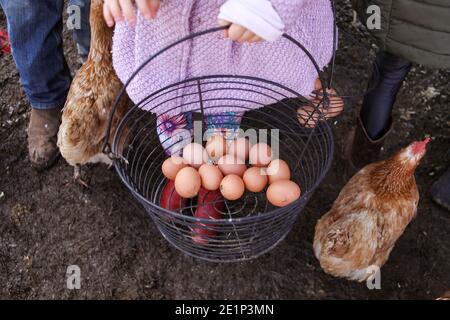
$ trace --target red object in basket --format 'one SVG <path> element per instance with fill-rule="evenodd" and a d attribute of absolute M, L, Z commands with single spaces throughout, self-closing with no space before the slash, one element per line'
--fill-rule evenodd
<path fill-rule="evenodd" d="M 224 201 L 223 197 L 219 191 L 209 191 L 203 188 L 199 191 L 198 201 L 198 205 L 195 214 L 195 218 L 209 219 L 213 220 L 220 219 L 225 208 Z M 199 244 L 208 244 L 208 238 L 212 237 L 216 235 L 216 231 L 212 229 L 215 226 L 212 224 L 195 223 L 199 226 L 204 228 L 196 228 L 192 231 L 194 232 L 193 241 Z"/>
<path fill-rule="evenodd" d="M 165 209 L 173 211 L 177 211 L 186 206 L 187 201 L 188 200 L 183 198 L 176 192 L 174 184 L 174 181 L 170 180 L 168 180 L 166 185 L 164 186 L 161 197 L 161 201 L 160 206 Z"/>
<path fill-rule="evenodd" d="M 0 51 L 5 54 L 11 54 L 11 48 L 10 46 L 8 34 L 6 30 L 0 29 Z"/>

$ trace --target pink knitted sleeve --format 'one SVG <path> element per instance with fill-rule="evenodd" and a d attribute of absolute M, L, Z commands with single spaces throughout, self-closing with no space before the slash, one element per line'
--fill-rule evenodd
<path fill-rule="evenodd" d="M 277 12 L 285 25 L 286 29 L 287 29 L 295 23 L 298 22 L 299 14 L 306 2 L 315 0 L 270 0 L 274 8 Z"/>

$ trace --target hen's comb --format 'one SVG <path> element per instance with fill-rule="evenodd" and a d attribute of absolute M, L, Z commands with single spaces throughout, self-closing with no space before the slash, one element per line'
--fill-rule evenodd
<path fill-rule="evenodd" d="M 411 147 L 411 152 L 415 155 L 423 152 L 426 150 L 426 146 L 430 140 L 430 137 L 427 137 L 424 141 L 418 142 L 414 142 Z"/>

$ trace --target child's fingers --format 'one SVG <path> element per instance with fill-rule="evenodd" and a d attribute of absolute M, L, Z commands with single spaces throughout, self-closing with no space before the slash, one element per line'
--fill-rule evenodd
<path fill-rule="evenodd" d="M 315 91 L 316 89 L 317 91 L 322 89 L 322 83 L 320 79 L 321 78 L 317 78 L 315 81 L 314 87 Z"/>
<path fill-rule="evenodd" d="M 122 10 L 124 16 L 129 24 L 134 25 L 136 21 L 136 14 L 135 9 L 133 3 L 129 0 L 119 0 L 120 6 Z"/>
<path fill-rule="evenodd" d="M 262 38 L 256 35 L 255 35 L 248 41 L 252 43 L 261 42 L 263 39 Z"/>
<path fill-rule="evenodd" d="M 242 37 L 246 30 L 245 28 L 237 24 L 232 24 L 228 30 L 228 34 L 230 39 L 234 41 L 236 41 Z"/>
<path fill-rule="evenodd" d="M 152 18 L 156 18 L 158 10 L 159 10 L 160 6 L 160 0 L 150 0 L 150 11 Z"/>
<path fill-rule="evenodd" d="M 225 20 L 219 19 L 218 18 L 218 22 L 219 26 L 230 26 L 231 24 L 231 22 Z M 225 29 L 225 31 L 228 31 L 228 29 Z"/>
<path fill-rule="evenodd" d="M 218 22 L 219 26 L 228 26 L 232 23 L 230 22 L 222 19 L 218 19 Z M 229 29 L 224 29 L 224 38 L 228 38 L 229 37 L 228 30 Z"/>
<path fill-rule="evenodd" d="M 241 37 L 240 37 L 239 41 L 242 42 L 247 42 L 251 40 L 255 35 L 252 31 L 248 30 L 247 29 Z"/>
<path fill-rule="evenodd" d="M 112 14 L 109 9 L 109 8 L 106 3 L 105 3 L 103 7 L 103 12 L 104 18 L 108 26 L 110 27 L 114 26 L 114 19 Z"/>
<path fill-rule="evenodd" d="M 234 41 L 245 42 L 257 42 L 262 41 L 262 39 L 254 33 L 251 31 L 242 26 L 230 22 L 225 20 L 219 19 L 218 22 L 219 26 L 230 26 L 228 29 L 224 30 L 224 37 L 230 39 Z"/>
<path fill-rule="evenodd" d="M 149 20 L 153 18 L 150 8 L 150 1 L 148 0 L 136 0 L 136 3 L 139 10 L 141 14 L 144 18 Z"/>
<path fill-rule="evenodd" d="M 107 4 L 107 5 L 111 14 L 112 15 L 115 22 L 119 22 L 123 20 L 123 18 L 120 6 L 118 0 L 110 0 L 104 3 Z"/>
<path fill-rule="evenodd" d="M 231 22 L 221 19 L 218 19 L 218 22 L 219 26 L 227 26 L 231 24 Z"/>
<path fill-rule="evenodd" d="M 159 10 L 160 6 L 160 0 L 136 0 L 136 3 L 142 15 L 147 19 L 152 19 L 156 18 L 158 10 Z"/>

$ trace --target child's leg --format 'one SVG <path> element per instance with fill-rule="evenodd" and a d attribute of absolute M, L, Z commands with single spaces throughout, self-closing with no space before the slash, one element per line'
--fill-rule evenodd
<path fill-rule="evenodd" d="M 205 138 L 207 139 L 211 136 L 215 134 L 219 134 L 223 135 L 226 139 L 230 141 L 235 139 L 238 137 L 240 126 L 244 112 L 225 112 L 225 113 L 205 115 L 204 120 L 206 127 Z"/>
<path fill-rule="evenodd" d="M 383 136 L 390 125 L 392 109 L 396 99 L 396 96 L 401 87 L 403 81 L 407 75 L 411 67 L 411 63 L 407 60 L 385 52 L 379 52 L 374 65 L 374 69 L 378 69 L 379 76 L 374 72 L 368 86 L 374 89 L 365 95 L 361 111 L 361 119 L 366 130 L 371 139 L 376 140 Z"/>
<path fill-rule="evenodd" d="M 192 141 L 193 127 L 193 120 L 192 113 L 188 112 L 173 116 L 165 114 L 157 116 L 157 133 L 164 149 L 167 155 L 181 155 L 183 147 Z"/>
<path fill-rule="evenodd" d="M 158 116 L 157 121 L 157 133 L 164 149 L 167 155 L 180 155 L 183 147 L 192 141 L 193 129 L 193 117 L 192 113 L 188 112 L 176 116 L 162 115 Z M 227 113 L 213 114 L 204 116 L 205 130 L 205 137 L 206 139 L 212 135 L 217 134 L 221 134 L 228 140 L 235 140 L 238 136 L 243 113 L 235 112 L 225 112 Z"/>

